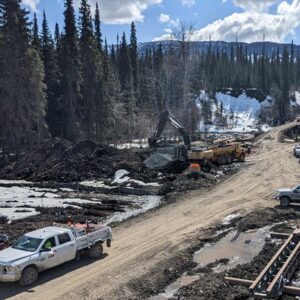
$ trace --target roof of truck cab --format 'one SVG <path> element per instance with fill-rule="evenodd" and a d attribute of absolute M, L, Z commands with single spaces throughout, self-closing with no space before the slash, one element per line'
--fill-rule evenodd
<path fill-rule="evenodd" d="M 51 236 L 60 234 L 65 233 L 70 231 L 71 230 L 66 228 L 52 227 L 46 227 L 41 229 L 40 229 L 27 233 L 26 236 L 28 236 L 36 238 L 46 238 L 51 237 Z"/>

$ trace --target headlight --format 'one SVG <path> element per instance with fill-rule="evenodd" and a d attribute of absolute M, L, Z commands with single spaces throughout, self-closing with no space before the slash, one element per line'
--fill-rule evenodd
<path fill-rule="evenodd" d="M 3 273 L 6 274 L 11 273 L 15 273 L 16 272 L 16 268 L 12 266 L 4 266 L 3 269 Z"/>

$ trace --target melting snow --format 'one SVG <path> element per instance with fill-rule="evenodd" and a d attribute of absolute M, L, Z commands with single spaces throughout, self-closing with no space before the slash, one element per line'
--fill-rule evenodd
<path fill-rule="evenodd" d="M 36 215 L 39 213 L 34 209 L 37 207 L 65 207 L 69 206 L 78 207 L 69 203 L 94 203 L 91 201 L 82 199 L 74 198 L 63 198 L 58 194 L 52 193 L 57 191 L 53 189 L 49 189 L 45 190 L 40 188 L 36 188 L 13 186 L 15 187 L 0 187 L 0 214 L 8 217 L 8 219 L 16 219 L 25 218 L 32 215 Z"/>
<path fill-rule="evenodd" d="M 133 209 L 128 209 L 127 211 L 123 212 L 119 212 L 114 214 L 106 220 L 105 224 L 108 225 L 114 222 L 120 222 L 125 220 L 129 218 L 146 212 L 160 205 L 161 199 L 159 196 L 127 196 L 127 200 L 131 198 L 131 201 L 135 204 L 139 206 L 139 208 Z"/>
<path fill-rule="evenodd" d="M 222 93 L 216 93 L 216 97 L 219 107 L 222 102 L 223 104 L 223 110 L 224 114 L 227 118 L 227 127 L 222 127 L 217 125 L 217 120 L 214 114 L 217 112 L 218 108 L 216 104 L 212 102 L 212 120 L 213 124 L 208 125 L 204 124 L 203 119 L 200 123 L 200 130 L 210 132 L 241 132 L 239 133 L 247 132 L 251 132 L 260 130 L 261 126 L 258 119 L 260 111 L 263 107 L 269 106 L 271 100 L 269 96 L 267 97 L 265 101 L 261 102 L 254 98 L 250 98 L 245 94 L 241 94 L 238 98 Z M 198 108 L 201 108 L 201 101 L 209 101 L 207 94 L 203 91 L 202 91 L 199 98 L 195 101 Z M 266 131 L 270 130 L 270 126 L 262 124 L 262 130 Z M 233 118 L 229 119 L 232 114 Z"/>

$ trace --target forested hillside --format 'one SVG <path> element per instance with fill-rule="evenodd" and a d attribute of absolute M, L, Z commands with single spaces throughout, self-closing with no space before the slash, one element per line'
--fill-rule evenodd
<path fill-rule="evenodd" d="M 64 27 L 49 28 L 45 11 L 40 29 L 35 15 L 32 19 L 26 10 L 22 8 L 20 0 L 0 0 L 0 139 L 2 148 L 18 153 L 23 149 L 29 149 L 43 139 L 51 137 L 60 137 L 71 141 L 81 138 L 89 138 L 105 144 L 123 140 L 148 137 L 154 126 L 158 115 L 166 108 L 170 109 L 184 124 L 190 133 L 197 131 L 199 122 L 202 118 L 209 119 L 212 113 L 210 105 L 204 105 L 200 111 L 194 101 L 203 89 L 214 99 L 216 91 L 228 88 L 235 90 L 254 89 L 262 99 L 271 94 L 273 101 L 271 116 L 267 121 L 273 124 L 283 123 L 293 116 L 291 99 L 300 86 L 300 54 L 293 44 L 284 46 L 283 52 L 275 48 L 271 56 L 267 55 L 264 46 L 261 52 L 249 54 L 246 44 L 232 43 L 230 50 L 208 45 L 207 51 L 196 51 L 189 41 L 189 27 L 182 24 L 176 35 L 176 42 L 169 42 L 167 47 L 159 45 L 155 48 L 144 48 L 140 53 L 137 38 L 136 25 L 132 23 L 130 36 L 123 35 L 116 37 L 115 45 L 108 45 L 101 31 L 101 7 L 97 7 L 93 13 L 87 0 L 82 0 L 78 16 L 75 12 L 72 0 L 64 0 Z M 218 114 L 222 114 L 222 108 L 220 103 Z"/>

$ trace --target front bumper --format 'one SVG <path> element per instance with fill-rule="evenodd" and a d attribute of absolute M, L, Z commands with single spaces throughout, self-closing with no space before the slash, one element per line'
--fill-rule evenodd
<path fill-rule="evenodd" d="M 10 272 L 5 272 L 5 266 L 0 266 L 0 282 L 16 282 L 20 280 L 21 278 L 21 271 L 17 271 L 9 273 Z"/>

